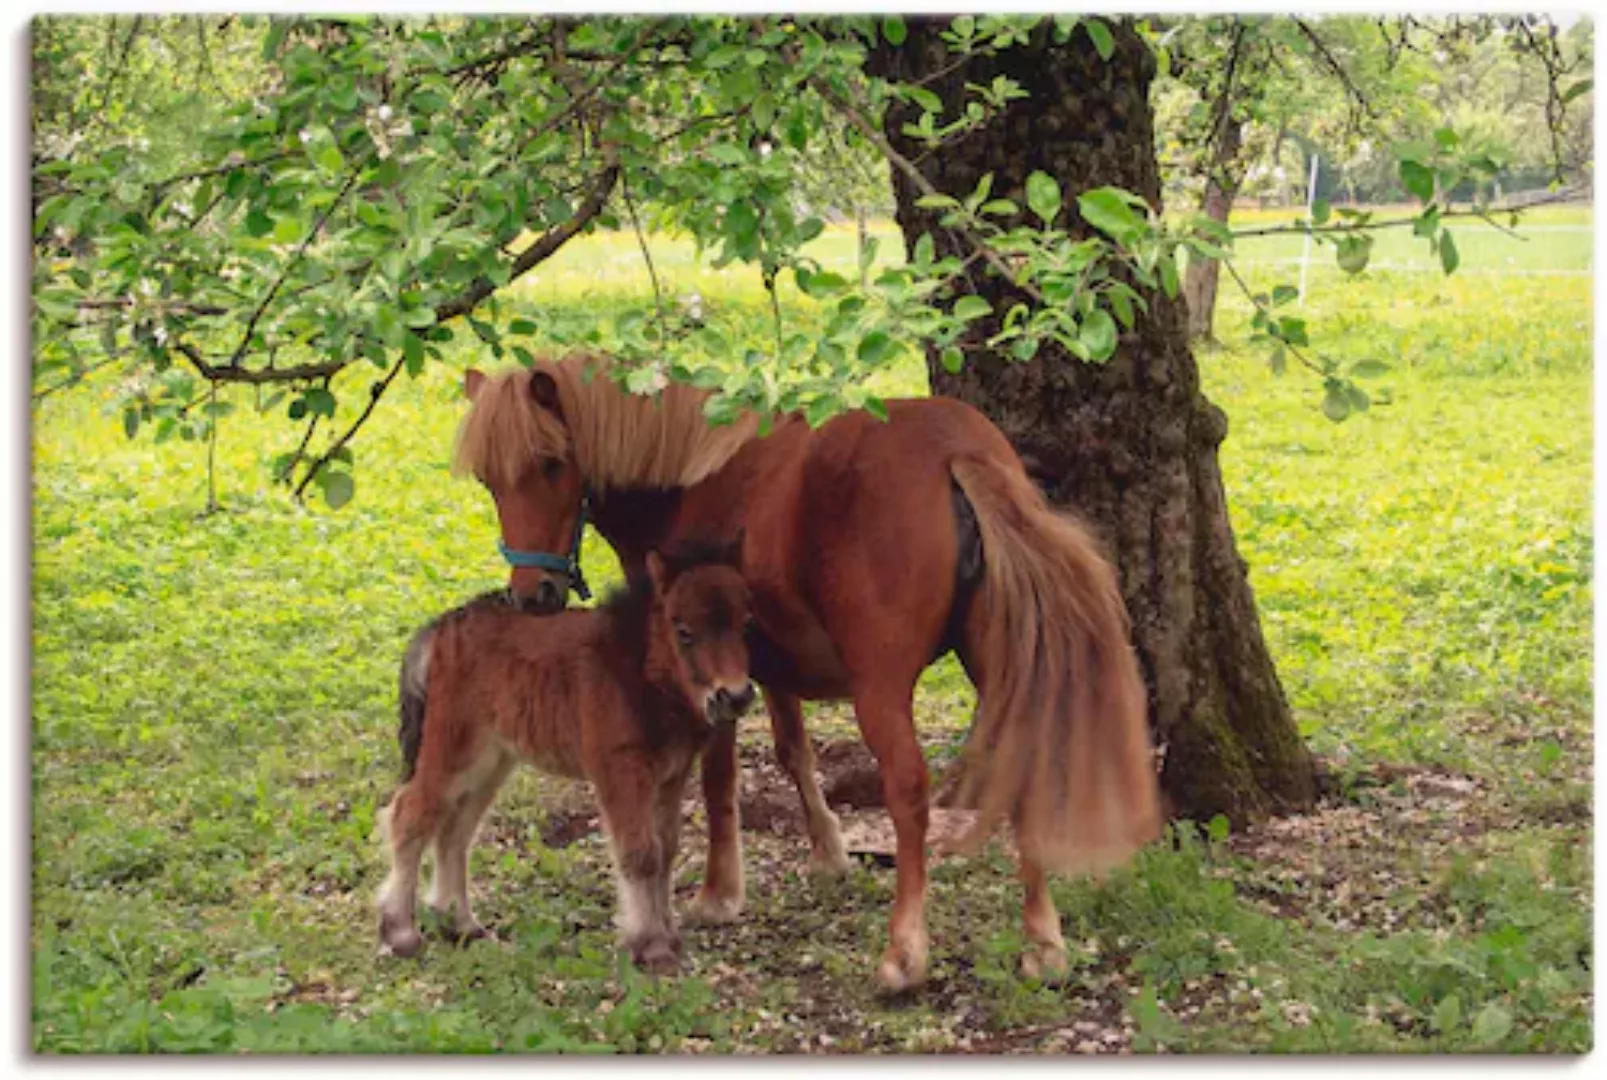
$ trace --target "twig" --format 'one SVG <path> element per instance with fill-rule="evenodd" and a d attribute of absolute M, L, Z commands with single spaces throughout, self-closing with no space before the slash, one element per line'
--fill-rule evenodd
<path fill-rule="evenodd" d="M 1360 111 L 1370 119 L 1376 122 L 1378 118 L 1368 98 L 1359 90 L 1342 64 L 1335 58 L 1326 45 L 1310 26 L 1300 18 L 1292 18 L 1296 26 L 1317 50 L 1322 58 L 1355 101 Z"/>
<path fill-rule="evenodd" d="M 1264 227 L 1231 231 L 1235 239 L 1261 236 L 1304 233 L 1325 234 L 1363 232 L 1415 225 L 1419 219 L 1414 217 L 1388 220 L 1357 225 L 1340 224 L 1320 226 L 1305 226 L 1297 224 Z M 1522 212 L 1530 209 L 1561 202 L 1577 197 L 1578 193 L 1575 189 L 1566 189 L 1522 204 L 1459 210 L 1447 209 L 1439 215 L 1440 220 L 1468 217 L 1488 218 L 1491 214 Z"/>
<path fill-rule="evenodd" d="M 283 285 L 290 272 L 299 262 L 308 247 L 352 189 L 369 160 L 366 154 L 349 173 L 344 183 L 334 199 L 324 209 L 285 264 L 279 275 L 251 315 L 239 343 L 229 361 L 230 366 L 237 366 L 245 354 L 260 319 Z"/>
<path fill-rule="evenodd" d="M 906 175 L 924 195 L 943 195 L 917 167 L 895 149 L 867 118 L 817 76 L 811 76 L 808 83 L 826 101 L 841 113 L 894 166 Z M 1011 269 L 995 251 L 965 225 L 961 224 L 956 229 L 974 249 L 982 253 L 984 258 L 1006 282 L 1012 284 L 1041 305 L 1044 301 L 1041 291 L 1029 283 L 1016 283 Z"/>
<path fill-rule="evenodd" d="M 1270 317 L 1271 311 L 1257 299 L 1239 273 L 1231 260 L 1219 260 L 1220 264 L 1226 268 L 1245 296 L 1259 312 Z M 1329 373 L 1311 360 L 1292 344 L 1279 337 L 1279 344 L 1297 358 L 1302 364 L 1315 373 L 1326 377 Z"/>
<path fill-rule="evenodd" d="M 217 366 L 207 361 L 194 346 L 187 342 L 176 342 L 170 347 L 185 357 L 203 378 L 218 382 L 235 382 L 251 384 L 290 382 L 331 377 L 345 368 L 351 360 L 336 360 L 284 368 L 247 368 L 233 365 Z"/>
<path fill-rule="evenodd" d="M 209 384 L 209 420 L 209 432 L 207 463 L 207 484 L 208 492 L 205 513 L 209 514 L 215 512 L 219 507 L 216 495 L 215 462 L 215 455 L 218 436 L 219 420 L 215 406 L 218 383 L 213 382 Z"/>
<path fill-rule="evenodd" d="M 371 416 L 381 398 L 405 365 L 405 355 L 396 361 L 383 379 L 373 384 L 370 389 L 370 399 L 361 413 L 353 422 L 308 469 L 294 491 L 294 497 L 299 500 L 313 479 L 351 439 Z"/>
<path fill-rule="evenodd" d="M 622 197 L 650 277 L 654 293 L 657 318 L 659 324 L 661 348 L 667 346 L 669 337 L 663 295 L 658 275 L 636 211 L 634 201 L 630 194 L 627 174 L 622 172 L 620 178 Z"/>
<path fill-rule="evenodd" d="M 67 387 L 79 384 L 87 376 L 118 361 L 126 354 L 126 350 L 119 350 L 110 354 L 104 358 L 77 371 L 62 380 L 32 394 L 32 403 L 39 403 L 54 393 Z"/>

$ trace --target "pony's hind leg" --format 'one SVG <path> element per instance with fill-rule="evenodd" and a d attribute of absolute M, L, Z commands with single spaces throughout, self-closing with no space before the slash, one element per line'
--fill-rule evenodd
<path fill-rule="evenodd" d="M 689 912 L 694 921 L 713 924 L 734 922 L 741 913 L 745 900 L 740 834 L 737 777 L 736 733 L 734 724 L 717 725 L 705 748 L 702 760 L 702 783 L 708 826 L 708 851 L 703 885 Z"/>
<path fill-rule="evenodd" d="M 1068 969 L 1068 959 L 1059 917 L 1048 888 L 1047 876 L 1042 866 L 1036 861 L 1023 856 L 1019 864 L 1019 875 L 1025 890 L 1023 917 L 1027 946 L 1020 959 L 1021 972 L 1027 977 L 1053 981 L 1063 977 Z"/>
<path fill-rule="evenodd" d="M 407 957 L 417 954 L 423 940 L 414 921 L 419 866 L 426 846 L 436 831 L 439 807 L 416 777 L 398 791 L 380 820 L 391 858 L 391 870 L 378 896 L 379 934 L 382 944 L 397 956 Z"/>
<path fill-rule="evenodd" d="M 480 762 L 459 777 L 450 810 L 442 816 L 435 834 L 436 864 L 430 906 L 444 921 L 457 941 L 467 941 L 490 936 L 472 915 L 468 886 L 468 861 L 474 835 L 481 820 L 515 763 L 500 747 L 492 746 L 484 751 Z"/>
<path fill-rule="evenodd" d="M 842 841 L 839 820 L 826 804 L 816 777 L 814 749 L 804 728 L 799 698 L 764 687 L 763 693 L 767 711 L 770 717 L 778 762 L 792 779 L 800 797 L 811 845 L 810 870 L 827 874 L 841 874 L 849 871 L 850 863 Z"/>

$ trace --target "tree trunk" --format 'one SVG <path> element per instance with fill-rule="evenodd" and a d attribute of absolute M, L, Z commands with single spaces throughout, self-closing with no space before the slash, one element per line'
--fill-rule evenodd
<path fill-rule="evenodd" d="M 1181 305 L 1157 292 L 1135 330 L 1124 334 L 1116 356 L 1104 365 L 1083 364 L 1051 345 L 1027 365 L 973 351 L 960 375 L 951 375 L 929 354 L 932 391 L 972 403 L 1000 426 L 1053 502 L 1073 509 L 1098 530 L 1117 562 L 1150 697 L 1152 726 L 1165 752 L 1162 783 L 1174 814 L 1200 819 L 1222 812 L 1237 823 L 1310 804 L 1315 792 L 1313 763 L 1296 730 L 1263 638 L 1244 563 L 1236 552 L 1217 457 L 1227 418 L 1202 395 Z M 966 82 L 988 85 L 997 73 L 1015 78 L 1030 93 L 977 132 L 926 158 L 920 168 L 937 187 L 956 196 L 968 195 L 986 172 L 994 172 L 993 193 L 1024 204 L 1024 178 L 1039 168 L 1058 178 L 1067 196 L 1070 229 L 1083 231 L 1071 195 L 1102 185 L 1119 185 L 1160 205 L 1148 91 L 1155 62 L 1125 20 L 1115 22 L 1116 53 L 1103 61 L 1080 28 L 1069 43 L 1055 46 L 1041 28 L 1029 45 L 974 59 L 928 84 L 954 110 Z M 909 35 L 900 48 L 882 46 L 869 61 L 874 72 L 905 81 L 934 75 L 954 59 L 939 38 L 942 23 L 908 19 Z M 909 246 L 929 230 L 941 252 L 960 254 L 962 241 L 937 225 L 937 214 L 914 205 L 920 193 L 894 168 L 897 218 Z M 921 149 L 900 133 L 910 109 L 894 105 L 885 117 L 885 132 L 901 154 L 914 159 Z M 1013 293 L 999 278 L 975 273 L 971 287 L 1004 313 Z M 998 329 L 992 316 L 972 332 L 978 342 Z"/>
<path fill-rule="evenodd" d="M 1242 174 L 1238 156 L 1242 145 L 1240 125 L 1229 114 L 1224 120 L 1222 134 L 1216 141 L 1201 202 L 1201 213 L 1219 223 L 1227 222 Z M 1188 316 L 1188 330 L 1191 340 L 1208 340 L 1213 336 L 1214 316 L 1221 266 L 1217 259 L 1198 258 L 1191 254 L 1184 277 L 1184 295 Z"/>

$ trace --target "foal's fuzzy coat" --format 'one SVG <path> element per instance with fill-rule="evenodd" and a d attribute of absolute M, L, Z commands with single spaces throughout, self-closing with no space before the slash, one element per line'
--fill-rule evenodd
<path fill-rule="evenodd" d="M 418 871 L 425 846 L 434 845 L 436 865 L 432 903 L 460 938 L 485 935 L 470 911 L 467 883 L 468 850 L 477 824 L 514 765 L 520 758 L 545 772 L 589 780 L 595 789 L 619 878 L 620 922 L 625 943 L 637 964 L 660 971 L 677 965 L 680 945 L 670 905 L 670 875 L 677 851 L 681 796 L 691 767 L 715 722 L 732 722 L 753 700 L 745 635 L 749 619 L 746 587 L 736 569 L 705 551 L 651 557 L 649 578 L 610 598 L 600 609 L 540 617 L 519 612 L 498 595 L 482 597 L 441 617 L 414 636 L 401 670 L 401 741 L 405 781 L 383 816 L 393 867 L 379 898 L 381 941 L 398 955 L 413 955 L 423 943 L 413 917 Z"/>

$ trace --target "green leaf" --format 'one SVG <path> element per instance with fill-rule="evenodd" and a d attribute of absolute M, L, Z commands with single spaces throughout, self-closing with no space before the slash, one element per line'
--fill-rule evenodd
<path fill-rule="evenodd" d="M 992 313 L 993 309 L 989 301 L 972 293 L 959 298 L 954 305 L 952 313 L 955 318 L 965 321 L 969 321 Z"/>
<path fill-rule="evenodd" d="M 1479 1046 L 1488 1046 L 1498 1042 L 1510 1032 L 1513 1022 L 1510 1013 L 1496 1002 L 1489 1002 L 1475 1017 L 1472 1024 L 1472 1038 Z"/>
<path fill-rule="evenodd" d="M 1210 819 L 1207 825 L 1207 836 L 1213 842 L 1219 843 L 1226 840 L 1230 833 L 1230 823 L 1228 818 L 1223 814 L 1218 813 Z"/>
<path fill-rule="evenodd" d="M 918 208 L 932 209 L 946 209 L 958 207 L 960 203 L 954 197 L 941 193 L 934 193 L 929 195 L 924 195 L 915 201 Z"/>
<path fill-rule="evenodd" d="M 1385 362 L 1375 359 L 1363 359 L 1351 365 L 1348 372 L 1352 377 L 1363 378 L 1372 378 L 1379 377 L 1391 371 L 1393 366 Z"/>
<path fill-rule="evenodd" d="M 1269 365 L 1273 375 L 1281 375 L 1285 372 L 1287 364 L 1287 353 L 1284 345 L 1278 344 L 1272 349 L 1269 359 Z"/>
<path fill-rule="evenodd" d="M 907 29 L 902 18 L 895 15 L 884 17 L 882 21 L 882 33 L 886 41 L 895 47 L 903 44 L 907 37 Z"/>
<path fill-rule="evenodd" d="M 1180 289 L 1180 284 L 1174 258 L 1167 257 L 1161 260 L 1159 267 L 1163 289 L 1168 297 L 1174 299 L 1178 296 Z"/>
<path fill-rule="evenodd" d="M 1461 1003 L 1459 997 L 1453 993 L 1448 995 L 1438 1003 L 1433 1014 L 1433 1027 L 1442 1035 L 1456 1028 L 1461 1018 Z"/>
<path fill-rule="evenodd" d="M 932 113 L 941 113 L 943 107 L 941 99 L 934 93 L 924 88 L 911 86 L 903 88 L 903 93 L 925 112 Z"/>
<path fill-rule="evenodd" d="M 1080 215 L 1091 226 L 1119 241 L 1140 231 L 1145 223 L 1134 211 L 1128 200 L 1132 197 L 1116 188 L 1106 187 L 1090 191 L 1078 196 L 1078 207 Z"/>
<path fill-rule="evenodd" d="M 1400 162 L 1399 170 L 1402 181 L 1407 190 L 1425 203 L 1432 201 L 1435 188 L 1434 174 L 1433 170 L 1415 161 L 1407 159 Z"/>
<path fill-rule="evenodd" d="M 1593 86 L 1593 79 L 1586 78 L 1576 82 L 1560 94 L 1560 103 L 1565 105 L 1591 90 Z"/>
<path fill-rule="evenodd" d="M 879 420 L 885 422 L 889 419 L 886 403 L 880 398 L 875 396 L 868 396 L 864 403 L 864 409 Z"/>
<path fill-rule="evenodd" d="M 305 407 L 309 412 L 331 418 L 335 415 L 336 400 L 333 394 L 327 389 L 316 387 L 307 391 L 305 395 Z"/>
<path fill-rule="evenodd" d="M 127 439 L 133 439 L 136 435 L 140 425 L 141 416 L 139 410 L 132 405 L 124 408 L 123 417 L 123 426 Z"/>
<path fill-rule="evenodd" d="M 1446 275 L 1453 274 L 1459 265 L 1459 254 L 1450 230 L 1443 230 L 1439 238 L 1439 254 L 1443 270 Z"/>
<path fill-rule="evenodd" d="M 422 370 L 425 359 L 425 352 L 423 343 L 418 335 L 410 333 L 405 336 L 403 343 L 404 360 L 410 375 L 416 375 Z"/>
<path fill-rule="evenodd" d="M 869 365 L 876 365 L 888 358 L 895 351 L 896 343 L 885 331 L 875 330 L 865 336 L 860 342 L 856 351 L 859 361 Z"/>
<path fill-rule="evenodd" d="M 988 201 L 980 207 L 980 212 L 984 214 L 1003 216 L 1013 215 L 1019 212 L 1019 208 L 1013 200 L 1003 198 Z"/>
<path fill-rule="evenodd" d="M 1368 266 L 1373 241 L 1371 236 L 1359 234 L 1345 236 L 1337 242 L 1337 261 L 1340 268 L 1348 274 L 1358 274 Z"/>
<path fill-rule="evenodd" d="M 323 474 L 322 488 L 326 503 L 332 509 L 339 509 L 350 501 L 354 493 L 354 480 L 351 473 L 343 471 L 335 472 L 326 470 Z"/>
<path fill-rule="evenodd" d="M 1102 60 L 1109 62 L 1114 53 L 1115 47 L 1113 35 L 1107 24 L 1101 19 L 1094 17 L 1089 17 L 1084 20 L 1083 25 Z"/>
<path fill-rule="evenodd" d="M 1351 412 L 1351 403 L 1341 384 L 1334 382 L 1329 382 L 1322 405 L 1322 411 L 1332 421 L 1337 423 L 1345 420 Z"/>
<path fill-rule="evenodd" d="M 1280 306 L 1298 298 L 1298 290 L 1294 287 L 1283 283 L 1273 288 L 1270 301 L 1272 306 Z"/>
<path fill-rule="evenodd" d="M 314 162 L 325 170 L 332 173 L 339 173 L 344 169 L 345 161 L 339 149 L 331 140 L 321 144 L 314 154 Z"/>
<path fill-rule="evenodd" d="M 948 346 L 943 349 L 940 356 L 940 361 L 944 369 L 951 374 L 957 374 L 961 371 L 964 361 L 964 354 L 958 347 Z"/>
<path fill-rule="evenodd" d="M 1325 199 L 1318 199 L 1313 202 L 1311 209 L 1311 217 L 1313 224 L 1321 226 L 1329 220 L 1331 210 L 1331 203 Z"/>
<path fill-rule="evenodd" d="M 1099 308 L 1090 313 L 1083 321 L 1079 329 L 1079 340 L 1088 349 L 1091 360 L 1098 362 L 1108 359 L 1114 352 L 1117 344 L 1118 336 L 1115 320 L 1106 310 Z"/>
<path fill-rule="evenodd" d="M 260 208 L 252 208 L 248 213 L 245 219 L 244 225 L 248 234 L 253 237 L 262 237 L 273 230 L 275 223 L 273 218 Z"/>
<path fill-rule="evenodd" d="M 1058 214 L 1062 205 L 1062 196 L 1060 184 L 1051 176 L 1041 171 L 1034 171 L 1028 177 L 1026 183 L 1026 194 L 1028 206 L 1046 225 L 1051 223 Z"/>
<path fill-rule="evenodd" d="M 1435 131 L 1433 137 L 1440 148 L 1447 151 L 1455 148 L 1461 140 L 1454 130 L 1448 127 L 1441 127 Z"/>

